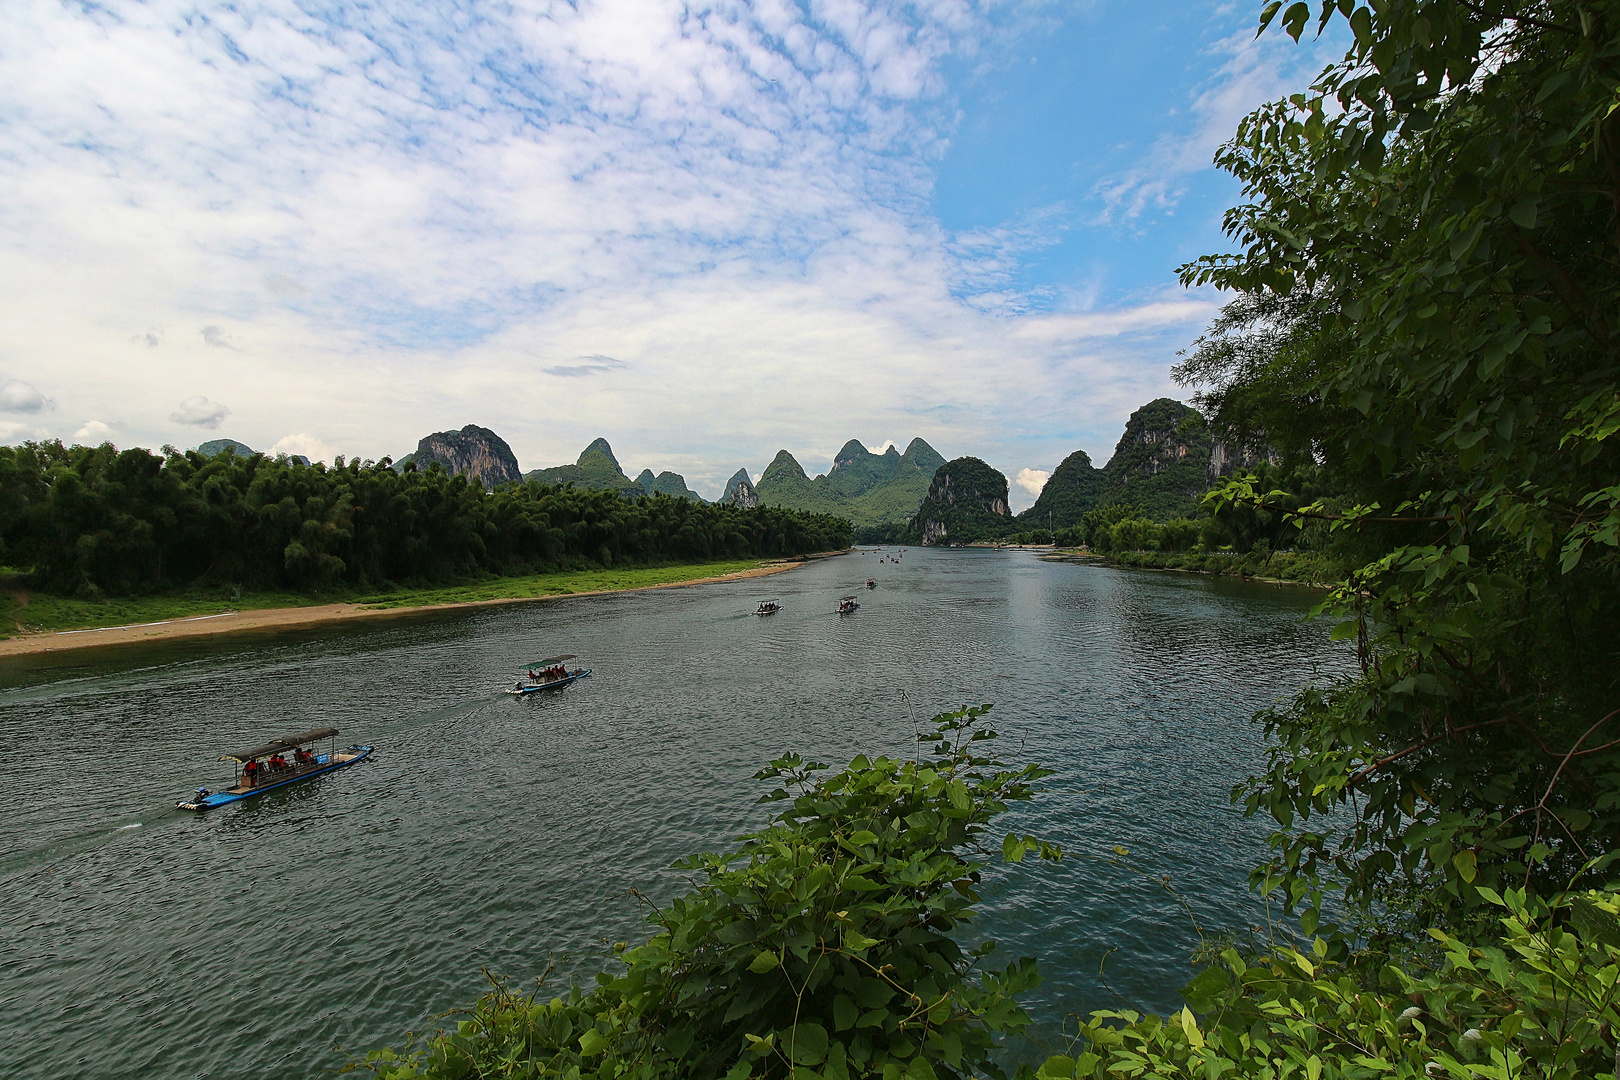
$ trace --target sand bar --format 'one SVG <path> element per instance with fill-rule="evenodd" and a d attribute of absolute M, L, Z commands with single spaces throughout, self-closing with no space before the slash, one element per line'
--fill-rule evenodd
<path fill-rule="evenodd" d="M 354 620 L 394 617 L 497 605 L 551 601 L 614 593 L 644 591 L 751 578 L 780 573 L 805 564 L 796 559 L 721 575 L 626 588 L 571 592 L 532 597 L 503 598 L 387 608 L 347 603 L 230 612 L 116 627 L 83 629 L 33 634 L 0 641 L 0 657 L 259 630 L 285 629 Z"/>

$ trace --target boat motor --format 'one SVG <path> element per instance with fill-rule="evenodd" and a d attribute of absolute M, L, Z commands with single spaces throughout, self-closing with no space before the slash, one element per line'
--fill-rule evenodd
<path fill-rule="evenodd" d="M 194 794 L 193 802 L 199 804 L 203 803 L 211 794 L 210 790 L 205 787 L 199 787 Z"/>

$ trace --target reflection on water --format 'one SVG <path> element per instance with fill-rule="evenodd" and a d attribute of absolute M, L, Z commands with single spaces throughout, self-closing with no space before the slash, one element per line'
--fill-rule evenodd
<path fill-rule="evenodd" d="M 979 932 L 1001 942 L 1000 958 L 1039 954 L 1047 980 L 1031 1001 L 1045 1041 L 1069 1012 L 1130 1003 L 1171 1007 L 1197 937 L 1168 882 L 1206 929 L 1246 926 L 1264 918 L 1243 885 L 1266 831 L 1227 805 L 1226 790 L 1260 761 L 1252 710 L 1345 667 L 1347 656 L 1302 616 L 1314 598 L 1305 590 L 1042 562 L 1026 552 L 910 550 L 899 565 L 853 554 L 770 579 L 505 607 L 332 628 L 10 660 L 0 672 L 0 1043 L 14 1048 L 8 1076 L 307 1076 L 342 1062 L 333 1045 L 359 1050 L 437 1026 L 436 1015 L 477 996 L 485 968 L 527 979 L 556 959 L 563 976 L 588 976 L 607 956 L 605 943 L 641 934 L 631 886 L 662 896 L 682 887 L 667 865 L 763 821 L 754 771 L 789 748 L 837 762 L 861 752 L 908 752 L 916 716 L 991 700 L 1008 749 L 1058 771 L 1007 826 L 1057 840 L 1079 857 L 1129 848 L 1136 870 L 1078 857 L 1057 868 L 1027 862 L 990 876 Z M 169 810 L 177 799 L 229 776 L 219 752 L 321 724 L 379 749 L 366 763 L 203 816 Z M 514 700 L 500 693 L 522 661 L 552 652 L 577 652 L 594 677 L 559 693 Z M 836 598 L 877 577 L 856 615 L 835 615 Z M 765 619 L 751 613 L 760 595 L 780 596 L 784 610 Z"/>

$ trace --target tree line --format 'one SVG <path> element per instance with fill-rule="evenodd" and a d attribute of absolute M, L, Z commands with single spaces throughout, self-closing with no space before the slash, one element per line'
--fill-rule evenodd
<path fill-rule="evenodd" d="M 727 558 L 789 556 L 847 546 L 852 526 L 842 518 L 773 508 L 741 509 L 661 496 L 629 500 L 613 492 L 531 484 L 507 484 L 492 492 L 440 468 L 395 470 L 389 460 L 308 465 L 283 457 L 217 455 L 42 443 L 0 448 L 0 563 L 27 574 L 40 590 L 93 598 L 201 586 L 237 586 L 251 590 L 317 590 L 340 586 L 365 588 L 445 583 L 490 574 L 522 574 L 576 566 L 699 562 Z"/>

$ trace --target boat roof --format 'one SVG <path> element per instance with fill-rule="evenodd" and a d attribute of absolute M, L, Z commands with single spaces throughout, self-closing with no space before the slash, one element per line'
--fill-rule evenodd
<path fill-rule="evenodd" d="M 281 737 L 255 749 L 222 755 L 221 760 L 229 760 L 241 763 L 257 758 L 292 749 L 303 744 L 338 735 L 338 729 L 328 727 L 315 729 L 299 734 Z"/>
<path fill-rule="evenodd" d="M 851 600 L 855 599 L 855 595 L 851 594 L 840 598 L 842 600 Z"/>
<path fill-rule="evenodd" d="M 522 666 L 531 668 L 553 664 L 577 658 L 575 654 L 565 654 L 532 661 L 526 663 Z"/>
<path fill-rule="evenodd" d="M 761 603 L 771 603 L 778 602 L 779 598 L 766 598 L 759 601 Z"/>

